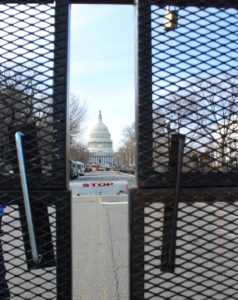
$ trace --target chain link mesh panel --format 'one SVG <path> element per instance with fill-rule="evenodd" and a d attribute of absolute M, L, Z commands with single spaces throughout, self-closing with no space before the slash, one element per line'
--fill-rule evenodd
<path fill-rule="evenodd" d="M 170 213 L 165 214 L 166 207 L 173 205 L 174 191 L 166 189 L 144 189 L 132 190 L 130 196 L 131 228 L 131 299 L 228 299 L 238 299 L 237 292 L 238 288 L 237 277 L 238 260 L 237 262 L 238 224 L 237 193 L 226 188 L 222 189 L 204 191 L 191 189 L 182 189 L 178 208 L 175 256 L 173 268 L 168 267 L 171 239 L 171 230 L 169 230 L 172 221 L 165 223 L 165 219 L 171 217 Z"/>
<path fill-rule="evenodd" d="M 70 251 L 71 243 L 70 238 L 71 234 L 69 209 L 70 197 L 70 192 L 54 191 L 55 192 L 46 191 L 33 191 L 30 193 L 32 208 L 33 224 L 34 222 L 37 249 L 41 259 L 40 264 L 34 264 L 33 259 L 28 230 L 24 204 L 21 191 L 16 192 L 4 191 L 0 194 L 1 204 L 7 205 L 1 220 L 1 241 L 0 246 L 2 249 L 0 253 L 4 257 L 5 270 L 2 266 L 2 257 L 0 260 L 0 286 L 3 287 L 6 283 L 10 292 L 11 299 L 71 299 L 71 264 Z M 4 299 L 4 288 L 0 289 L 0 299 Z"/>
<path fill-rule="evenodd" d="M 159 1 L 139 0 L 137 4 L 137 51 L 138 55 L 137 128 L 138 189 L 130 191 L 130 299 L 238 299 L 237 267 L 237 251 L 238 243 L 237 220 L 238 213 L 237 206 L 237 183 L 238 179 L 237 158 L 238 121 L 237 117 L 238 101 L 237 85 L 238 65 L 238 27 L 238 5 L 236 1 L 205 1 L 201 0 L 187 1 Z"/>
<path fill-rule="evenodd" d="M 1 226 L 0 249 L 0 299 L 71 299 L 71 256 L 70 193 L 67 189 L 67 177 L 68 169 L 66 161 L 66 125 L 67 109 L 66 103 L 67 87 L 67 64 L 68 18 L 69 4 L 67 0 L 47 1 L 29 1 L 0 1 L 0 155 L 0 218 Z M 24 202 L 18 165 L 15 137 L 16 132 L 23 132 L 22 140 L 27 182 L 29 189 L 29 194 L 34 235 L 37 252 L 37 261 L 35 258 L 32 235 L 30 230 Z"/>
<path fill-rule="evenodd" d="M 67 10 L 67 5 L 62 6 L 63 1 L 58 1 L 58 13 L 56 17 L 56 4 L 45 1 L 38 1 L 38 3 L 22 4 L 1 4 L 0 23 L 0 65 L 0 74 L 1 78 L 0 91 L 0 117 L 1 121 L 0 134 L 0 149 L 1 153 L 0 170 L 0 185 L 3 189 L 9 188 L 19 188 L 19 173 L 16 160 L 15 140 L 14 136 L 16 131 L 22 131 L 25 135 L 24 155 L 27 162 L 26 171 L 29 176 L 29 187 L 40 188 L 44 185 L 45 188 L 65 187 L 65 165 L 65 89 L 65 71 L 67 64 L 67 58 L 64 48 L 64 38 L 67 33 L 67 23 L 63 20 Z"/>
<path fill-rule="evenodd" d="M 192 2 L 180 1 L 184 6 L 176 6 L 176 1 L 171 1 L 167 7 L 156 2 L 139 1 L 138 12 L 139 16 L 138 23 L 138 53 L 138 85 L 138 177 L 140 186 L 173 186 L 176 171 L 169 164 L 171 155 L 175 150 L 171 149 L 172 137 L 177 134 L 185 135 L 185 145 L 183 153 L 183 186 L 218 186 L 237 185 L 237 63 L 237 7 L 228 8 L 202 7 L 204 1 L 196 1 L 196 6 L 192 6 Z M 216 1 L 221 5 L 224 1 Z"/>

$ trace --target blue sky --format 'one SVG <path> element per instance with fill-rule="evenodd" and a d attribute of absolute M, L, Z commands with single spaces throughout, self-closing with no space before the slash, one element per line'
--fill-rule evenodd
<path fill-rule="evenodd" d="M 113 5 L 72 5 L 71 14 L 71 27 L 70 74 L 70 91 L 79 96 L 88 103 L 88 117 L 87 121 L 88 129 L 83 140 L 87 142 L 87 136 L 91 126 L 97 121 L 99 110 L 102 111 L 103 122 L 108 126 L 114 143 L 114 151 L 119 147 L 122 136 L 121 134 L 124 127 L 131 124 L 135 118 L 134 81 L 134 7 L 123 5 L 119 6 Z"/>

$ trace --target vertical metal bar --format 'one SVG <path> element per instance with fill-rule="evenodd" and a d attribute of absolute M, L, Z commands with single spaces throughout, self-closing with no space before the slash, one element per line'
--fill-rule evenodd
<path fill-rule="evenodd" d="M 72 230 L 71 225 L 71 192 L 69 191 L 61 194 L 65 197 L 60 199 L 63 200 L 56 204 L 56 234 L 57 238 L 56 241 L 57 257 L 56 261 L 57 267 L 57 300 L 69 300 L 73 299 L 72 290 L 72 250 L 71 246 L 72 246 L 71 240 L 72 238 L 71 234 Z"/>
<path fill-rule="evenodd" d="M 28 230 L 30 241 L 32 253 L 32 255 L 34 263 L 39 264 L 41 260 L 41 256 L 38 254 L 35 235 L 33 222 L 32 217 L 30 202 L 27 183 L 25 168 L 24 161 L 23 151 L 22 147 L 21 136 L 25 135 L 21 132 L 16 132 L 15 136 L 17 153 L 21 182 L 23 194 L 25 210 L 27 222 Z"/>
<path fill-rule="evenodd" d="M 181 179 L 182 165 L 185 136 L 180 134 L 172 135 L 171 147 L 169 156 L 170 160 L 170 171 L 172 175 L 176 175 L 175 199 L 169 199 L 165 202 L 164 211 L 163 239 L 161 258 L 161 270 L 167 272 L 174 272 L 175 264 L 176 241 L 177 219 L 178 208 L 181 183 Z"/>
<path fill-rule="evenodd" d="M 178 162 L 178 166 L 176 183 L 175 200 L 173 210 L 172 219 L 171 238 L 171 242 L 169 245 L 169 256 L 168 265 L 172 267 L 174 271 L 175 263 L 176 240 L 177 222 L 178 208 L 179 200 L 181 184 L 181 183 L 182 163 L 184 146 L 185 136 L 179 135 L 179 147 Z"/>
<path fill-rule="evenodd" d="M 136 164 L 137 168 L 136 173 L 136 181 L 139 186 L 143 186 L 143 181 L 148 177 L 148 170 L 151 171 L 153 164 L 153 140 L 152 91 L 152 65 L 151 42 L 151 11 L 150 2 L 146 0 L 135 0 L 135 77 L 136 117 L 136 139 L 137 143 L 136 154 Z M 130 240 L 130 290 L 129 294 L 130 300 L 143 300 L 145 288 L 144 281 L 144 276 L 145 272 L 144 267 L 144 226 L 144 206 L 143 199 L 137 199 L 136 194 L 136 190 L 131 190 L 129 196 Z"/>
<path fill-rule="evenodd" d="M 151 11 L 150 2 L 145 0 L 138 0 L 135 7 L 136 35 L 136 45 L 135 49 L 136 63 L 136 85 L 135 83 L 136 91 L 136 124 L 137 146 L 137 180 L 139 185 L 148 178 L 148 172 L 152 172 L 153 158 L 153 128 L 152 103 L 153 105 L 152 96 L 152 64 L 151 41 Z"/>
<path fill-rule="evenodd" d="M 70 17 L 70 0 L 56 0 L 55 23 L 55 40 L 54 63 L 54 70 L 53 99 L 53 112 L 54 140 L 54 144 L 59 148 L 55 148 L 61 158 L 56 159 L 55 167 L 53 164 L 52 170 L 54 178 L 62 182 L 61 189 L 69 189 L 68 155 L 69 141 L 69 108 L 68 104 L 69 82 L 69 43 L 70 29 L 69 25 Z M 60 168 L 60 175 L 58 171 Z"/>
<path fill-rule="evenodd" d="M 130 273 L 129 282 L 130 286 L 129 299 L 132 300 L 144 300 L 144 288 L 145 290 L 144 281 L 144 276 L 145 272 L 144 267 L 144 256 L 145 250 L 144 248 L 145 244 L 144 239 L 145 235 L 144 230 L 145 225 L 144 222 L 144 204 L 143 199 L 139 193 L 137 193 L 138 189 L 134 189 L 129 191 L 129 223 L 130 229 L 129 227 L 130 239 Z"/>
<path fill-rule="evenodd" d="M 69 135 L 67 129 L 69 125 L 67 121 L 68 115 L 68 79 L 69 73 L 68 69 L 69 63 L 68 53 L 69 35 L 69 27 L 70 5 L 68 0 L 57 0 L 56 3 L 55 28 L 55 46 L 54 69 L 54 119 L 55 143 L 60 147 L 61 153 L 62 161 L 57 160 L 56 165 L 56 170 L 53 170 L 54 178 L 63 177 L 62 189 L 67 189 L 68 187 L 69 176 L 68 167 L 68 159 L 67 155 L 68 151 L 68 143 Z M 57 285 L 57 300 L 72 300 L 72 268 L 71 237 L 71 209 L 70 192 L 69 197 L 61 200 L 56 206 L 56 251 L 57 257 L 56 261 Z M 56 174 L 59 167 L 62 167 L 60 174 Z"/>

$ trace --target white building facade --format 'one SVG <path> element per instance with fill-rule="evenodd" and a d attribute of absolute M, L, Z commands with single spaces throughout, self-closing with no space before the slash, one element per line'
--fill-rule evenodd
<path fill-rule="evenodd" d="M 94 125 L 90 132 L 88 143 L 89 159 L 89 163 L 93 165 L 99 165 L 103 167 L 107 167 L 111 168 L 113 164 L 113 158 L 114 154 L 113 147 L 113 142 L 112 142 L 110 133 L 107 126 L 102 122 L 102 117 L 101 112 L 100 110 L 99 115 L 98 122 Z"/>

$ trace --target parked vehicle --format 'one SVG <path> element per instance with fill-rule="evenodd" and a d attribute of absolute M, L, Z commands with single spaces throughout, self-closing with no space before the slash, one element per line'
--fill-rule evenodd
<path fill-rule="evenodd" d="M 84 163 L 80 162 L 77 162 L 78 170 L 78 176 L 84 176 L 85 168 Z"/>
<path fill-rule="evenodd" d="M 70 167 L 70 179 L 74 179 L 78 177 L 78 167 L 77 162 L 76 162 L 72 160 L 68 161 L 70 162 L 69 169 Z"/>

